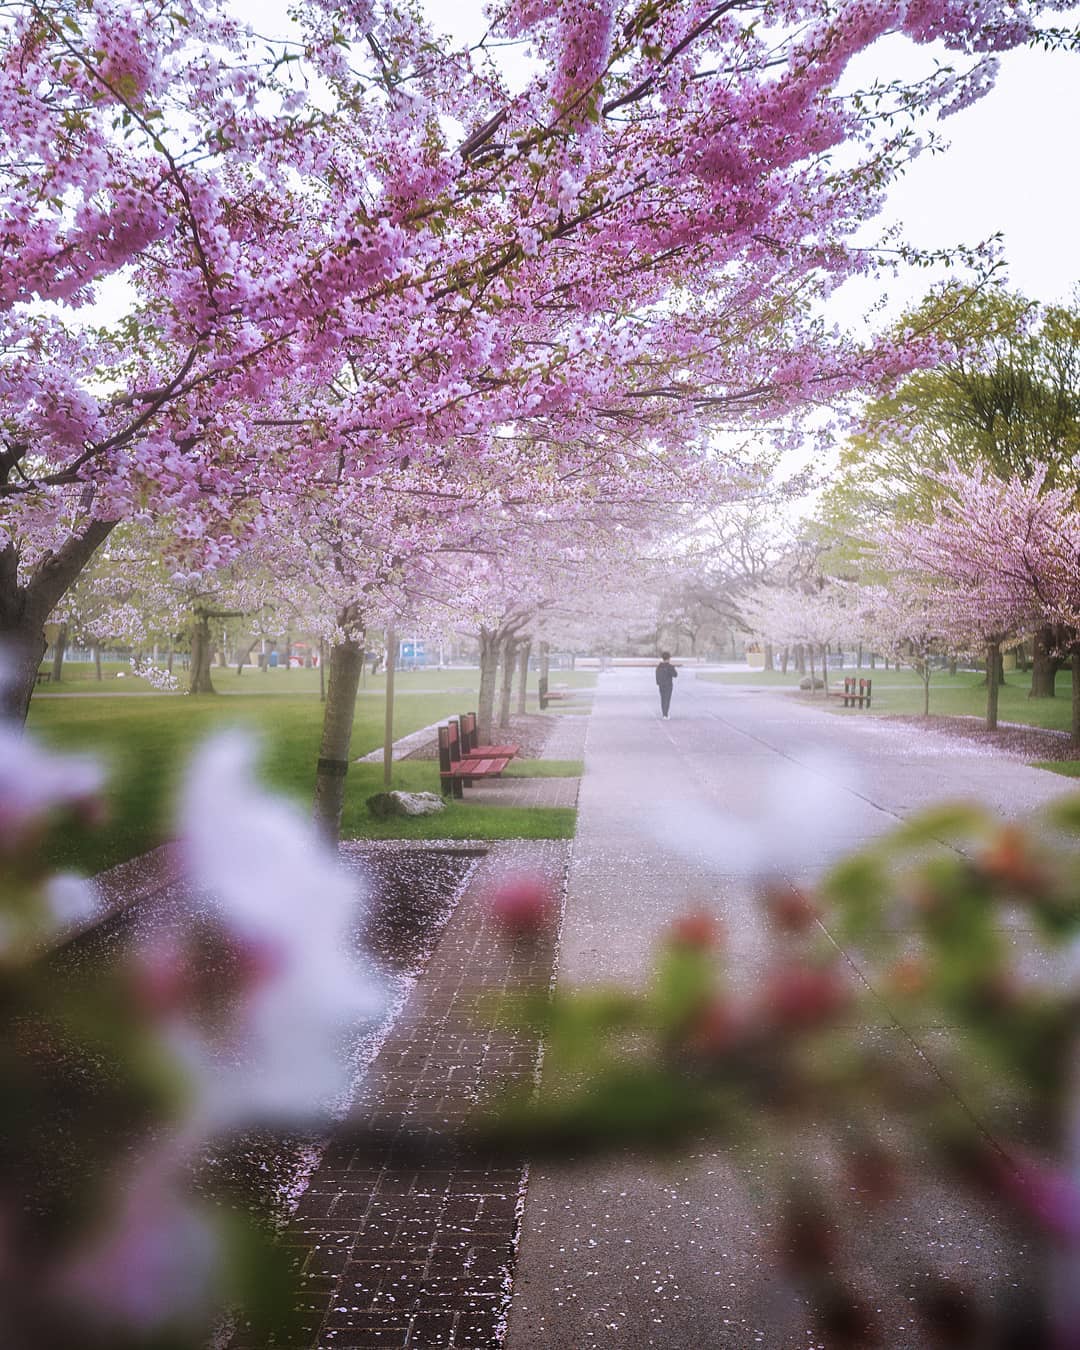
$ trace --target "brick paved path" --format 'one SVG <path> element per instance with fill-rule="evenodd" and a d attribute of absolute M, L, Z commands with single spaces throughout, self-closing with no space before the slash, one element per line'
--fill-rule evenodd
<path fill-rule="evenodd" d="M 562 890 L 570 848 L 564 841 L 518 841 L 494 846 L 477 868 L 427 968 L 377 1056 L 349 1121 L 374 1125 L 389 1139 L 376 1153 L 340 1134 L 328 1147 L 282 1240 L 297 1255 L 304 1293 L 291 1324 L 269 1342 L 241 1329 L 232 1340 L 233 1350 L 398 1347 L 473 1347 L 486 1350 L 501 1344 L 508 1307 L 526 1173 L 523 1165 L 480 1166 L 476 1159 L 419 1166 L 415 1155 L 392 1143 L 395 1130 L 419 1131 L 461 1123 L 484 1094 L 535 1075 L 539 1049 L 534 1037 L 487 1028 L 473 1010 L 477 992 L 521 990 L 550 983 L 555 953 L 554 937 L 525 952 L 508 949 L 486 917 L 483 896 L 502 872 L 542 873 Z"/>

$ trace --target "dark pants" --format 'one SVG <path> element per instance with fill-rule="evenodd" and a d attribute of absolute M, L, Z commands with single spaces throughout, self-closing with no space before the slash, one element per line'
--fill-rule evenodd
<path fill-rule="evenodd" d="M 673 686 L 670 684 L 659 686 L 659 690 L 662 714 L 665 716 L 668 714 L 671 700 Z"/>

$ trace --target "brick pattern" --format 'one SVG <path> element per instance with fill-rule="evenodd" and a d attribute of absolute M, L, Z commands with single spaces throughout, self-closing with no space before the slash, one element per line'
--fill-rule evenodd
<path fill-rule="evenodd" d="M 484 896 L 503 872 L 542 873 L 562 890 L 570 849 L 564 841 L 515 841 L 493 847 L 474 874 L 437 949 L 374 1062 L 353 1111 L 325 1153 L 281 1241 L 295 1254 L 303 1291 L 290 1320 L 268 1341 L 241 1327 L 231 1341 L 232 1350 L 298 1350 L 453 1347 L 494 1350 L 503 1344 L 526 1173 L 523 1163 L 447 1153 L 424 1159 L 410 1142 L 426 1132 L 452 1133 L 488 1094 L 534 1078 L 540 1050 L 535 1038 L 514 1030 L 493 1028 L 475 1012 L 476 994 L 549 987 L 555 958 L 555 935 L 525 949 L 507 947 L 487 917 Z M 377 1129 L 380 1142 L 375 1148 L 350 1137 L 349 1126 Z"/>
<path fill-rule="evenodd" d="M 579 715 L 561 717 L 552 713 L 551 718 L 553 726 L 544 749 L 543 758 L 553 759 L 576 760 L 584 758 L 586 739 L 590 717 Z"/>

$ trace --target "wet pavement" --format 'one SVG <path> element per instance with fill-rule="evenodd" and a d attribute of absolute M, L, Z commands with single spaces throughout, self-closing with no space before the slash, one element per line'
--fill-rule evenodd
<path fill-rule="evenodd" d="M 658 932 L 677 915 L 706 907 L 724 922 L 735 986 L 750 989 L 761 973 L 767 938 L 745 880 L 762 869 L 795 883 L 812 879 L 829 863 L 927 805 L 947 799 L 977 799 L 1013 818 L 1074 790 L 1065 779 L 1011 762 L 961 740 L 928 735 L 854 711 L 835 715 L 796 699 L 705 682 L 684 668 L 676 687 L 670 721 L 661 721 L 651 671 L 624 670 L 601 676 L 589 729 L 559 961 L 560 985 L 643 979 Z M 617 1157 L 583 1172 L 535 1164 L 530 1175 L 506 1346 L 510 1350 L 663 1347 L 667 1350 L 733 1350 L 820 1345 L 805 1303 L 776 1279 L 776 1253 L 764 1166 L 700 1150 L 674 1162 L 652 1163 Z M 912 1313 L 914 1283 L 931 1252 L 938 1270 L 1011 1284 L 1016 1271 L 994 1218 L 973 1204 L 943 1206 L 929 1192 L 918 1206 L 865 1236 L 866 1279 L 894 1350 L 924 1346 Z M 902 1037 L 885 1017 L 865 1034 Z M 924 1038 L 927 1072 L 933 1072 L 933 1035 Z"/>
<path fill-rule="evenodd" d="M 492 1025 L 477 1007 L 478 998 L 549 988 L 555 954 L 554 933 L 527 947 L 506 945 L 485 901 L 502 876 L 524 872 L 542 876 L 561 895 L 569 847 L 564 841 L 514 841 L 490 845 L 470 876 L 430 960 L 381 1044 L 345 1121 L 329 1141 L 280 1240 L 295 1260 L 303 1288 L 292 1318 L 270 1342 L 238 1328 L 232 1350 L 397 1347 L 456 1347 L 486 1350 L 502 1344 L 527 1170 L 523 1160 L 431 1153 L 415 1141 L 451 1136 L 488 1096 L 534 1080 L 540 1050 L 535 1034 Z"/>
<path fill-rule="evenodd" d="M 341 1044 L 356 1084 L 369 1066 L 387 1025 L 404 1004 L 445 929 L 459 897 L 485 851 L 460 844 L 434 848 L 389 842 L 345 845 L 342 860 L 359 874 L 358 903 L 353 938 L 356 950 L 371 959 L 387 984 L 386 1017 L 383 1025 L 362 1024 Z M 108 873 L 98 886 L 111 895 L 115 907 L 106 916 L 64 944 L 50 958 L 51 967 L 75 977 L 117 960 L 128 943 L 186 928 L 206 908 L 200 898 L 174 876 L 168 864 L 169 850 L 163 849 Z M 286 1222 L 326 1146 L 325 1131 L 313 1136 L 254 1129 L 208 1154 L 199 1176 L 199 1187 L 211 1196 L 224 1196 L 272 1230 Z"/>

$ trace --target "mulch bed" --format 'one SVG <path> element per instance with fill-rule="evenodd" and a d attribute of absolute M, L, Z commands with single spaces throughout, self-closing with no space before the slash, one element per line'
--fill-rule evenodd
<path fill-rule="evenodd" d="M 1080 748 L 1073 745 L 1067 735 L 1048 730 L 1014 724 L 1002 724 L 994 731 L 988 731 L 981 719 L 972 717 L 895 715 L 883 719 L 892 722 L 909 724 L 921 730 L 965 739 L 995 750 L 1024 762 L 1041 761 L 1071 761 L 1080 759 Z"/>
<path fill-rule="evenodd" d="M 493 729 L 493 736 L 498 743 L 515 742 L 520 748 L 520 758 L 531 759 L 543 757 L 548 740 L 558 723 L 558 719 L 543 714 L 512 715 L 509 729 Z M 436 760 L 438 756 L 437 738 L 433 738 L 430 742 L 404 756 L 404 760 Z"/>

